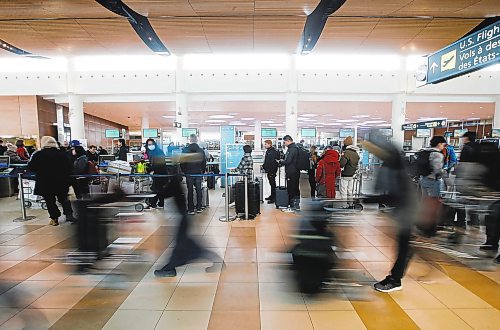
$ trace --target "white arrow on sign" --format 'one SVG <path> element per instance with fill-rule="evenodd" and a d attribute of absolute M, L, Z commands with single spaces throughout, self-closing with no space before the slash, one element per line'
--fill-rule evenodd
<path fill-rule="evenodd" d="M 431 69 L 433 73 L 435 73 L 435 69 L 439 67 L 438 66 L 436 62 L 433 62 L 431 66 Z"/>

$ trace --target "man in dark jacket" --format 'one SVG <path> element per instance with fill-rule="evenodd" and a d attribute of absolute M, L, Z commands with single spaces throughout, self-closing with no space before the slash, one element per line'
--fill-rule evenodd
<path fill-rule="evenodd" d="M 98 163 L 98 159 L 99 155 L 97 151 L 97 149 L 95 145 L 91 145 L 88 149 L 87 152 L 87 156 L 88 160 L 96 164 Z"/>
<path fill-rule="evenodd" d="M 263 169 L 267 175 L 271 190 L 271 195 L 265 199 L 271 204 L 275 203 L 276 193 L 276 176 L 278 168 L 278 162 L 280 159 L 280 154 L 274 147 L 271 140 L 266 140 L 265 145 L 266 151 L 263 165 Z"/>
<path fill-rule="evenodd" d="M 297 166 L 299 154 L 298 148 L 290 135 L 286 135 L 283 139 L 284 146 L 288 148 L 284 160 L 280 163 L 285 166 L 285 174 L 287 182 L 287 189 L 289 197 L 289 201 L 290 211 L 292 211 L 299 208 L 300 196 L 300 190 L 299 186 L 300 176 L 300 171 Z"/>
<path fill-rule="evenodd" d="M 63 211 L 67 221 L 73 221 L 73 212 L 68 197 L 71 169 L 71 165 L 65 153 L 58 148 L 57 143 L 53 137 L 45 136 L 41 140 L 41 150 L 34 153 L 28 165 L 29 170 L 36 174 L 34 194 L 43 196 L 46 203 L 50 218 L 50 225 L 57 226 L 59 223 L 58 218 L 62 215 L 56 204 L 56 198 L 63 207 Z"/>
<path fill-rule="evenodd" d="M 166 164 L 165 155 L 154 139 L 149 138 L 146 142 L 146 153 L 148 157 L 149 163 L 149 173 L 155 175 L 168 175 L 168 169 Z M 160 177 L 156 176 L 158 177 L 153 177 L 153 182 L 151 188 L 152 192 L 156 193 L 156 196 L 149 199 L 149 208 L 164 208 L 164 201 L 166 197 L 166 187 L 169 182 L 169 177 Z"/>
<path fill-rule="evenodd" d="M 343 205 L 345 206 L 354 205 L 351 201 L 353 199 L 354 189 L 354 180 L 353 178 L 359 166 L 359 162 L 360 158 L 358 153 L 358 149 L 352 145 L 353 141 L 352 137 L 347 137 L 344 141 L 345 150 L 344 150 L 340 159 L 340 165 L 343 169 L 341 175 L 340 187 L 340 191 L 341 199 L 348 200 L 347 205 Z"/>
<path fill-rule="evenodd" d="M 119 160 L 123 161 L 127 161 L 127 153 L 129 152 L 129 148 L 126 144 L 124 139 L 119 139 L 119 146 L 117 151 L 115 151 L 115 155 L 118 159 Z"/>
<path fill-rule="evenodd" d="M 4 141 L 2 140 L 0 140 L 0 156 L 3 156 L 6 151 L 7 151 L 7 147 L 5 146 L 4 145 Z"/>
<path fill-rule="evenodd" d="M 197 201 L 196 210 L 197 214 L 202 212 L 202 186 L 203 176 L 189 176 L 192 175 L 200 175 L 205 172 L 206 164 L 205 152 L 201 149 L 197 143 L 198 139 L 196 135 L 192 134 L 189 139 L 190 143 L 183 151 L 183 153 L 197 153 L 201 155 L 200 161 L 186 162 L 181 164 L 181 168 L 183 172 L 186 176 L 186 180 L 188 195 L 187 199 L 188 201 L 188 214 L 191 215 L 195 214 L 195 210 L 193 188 L 196 190 Z"/>

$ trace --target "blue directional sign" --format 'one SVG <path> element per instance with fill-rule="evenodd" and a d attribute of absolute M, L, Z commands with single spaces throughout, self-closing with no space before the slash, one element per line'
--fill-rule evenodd
<path fill-rule="evenodd" d="M 432 83 L 436 83 L 480 69 L 500 62 L 500 19 L 489 26 L 459 40 L 447 47 L 442 49 L 435 53 L 428 56 L 427 73 L 427 84 Z"/>

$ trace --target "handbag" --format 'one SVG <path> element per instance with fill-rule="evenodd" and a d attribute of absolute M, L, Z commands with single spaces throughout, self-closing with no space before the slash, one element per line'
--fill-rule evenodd
<path fill-rule="evenodd" d="M 324 178 L 323 183 L 319 183 L 317 184 L 316 188 L 317 196 L 320 197 L 326 197 L 326 179 L 325 170 L 325 166 L 323 166 L 322 169 L 322 174 L 321 178 Z M 321 182 L 321 180 L 319 181 Z"/>

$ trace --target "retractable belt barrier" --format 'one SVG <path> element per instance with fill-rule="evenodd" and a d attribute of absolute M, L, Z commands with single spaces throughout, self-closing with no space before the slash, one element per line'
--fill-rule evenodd
<path fill-rule="evenodd" d="M 159 178 L 180 177 L 178 176 L 187 177 L 225 177 L 227 183 L 229 176 L 230 177 L 244 177 L 245 185 L 245 217 L 247 220 L 249 216 L 248 193 L 248 176 L 244 175 L 231 173 L 219 174 L 208 173 L 206 174 L 122 174 L 118 173 L 116 174 L 92 174 L 70 175 L 70 177 L 77 178 L 116 178 L 118 184 L 120 187 L 121 177 L 142 177 Z M 12 220 L 15 222 L 23 222 L 37 218 L 34 216 L 28 216 L 26 213 L 26 203 L 24 194 L 25 188 L 23 183 L 23 179 L 36 179 L 36 174 L 28 173 L 20 173 L 14 174 L 8 173 L 10 174 L 0 174 L 0 178 L 18 178 L 19 197 L 22 216 Z M 230 193 L 230 188 L 228 184 L 225 184 L 225 216 L 220 217 L 219 220 L 226 222 L 235 220 L 237 217 L 229 215 Z"/>

